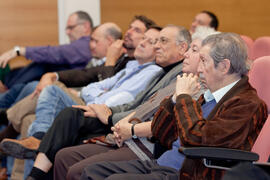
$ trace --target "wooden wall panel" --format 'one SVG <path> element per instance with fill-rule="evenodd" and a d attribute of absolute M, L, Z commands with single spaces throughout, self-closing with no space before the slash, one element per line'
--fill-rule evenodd
<path fill-rule="evenodd" d="M 0 31 L 0 54 L 12 48 L 16 45 L 25 46 L 50 45 L 54 45 L 58 44 L 58 27 L 57 0 L 36 1 L 38 0 L 2 0 L 0 8 L 0 22 L 1 26 Z M 12 60 L 10 64 L 12 68 L 19 67 L 30 62 L 21 57 Z"/>
<path fill-rule="evenodd" d="M 30 45 L 36 45 L 57 44 L 58 40 L 57 10 L 57 1 L 53 0 L 40 1 L 32 0 L 9 0 L 7 1 L 1 1 L 0 12 L 0 22 L 1 26 L 0 31 L 0 52 L 2 52 L 9 49 L 15 45 L 23 45 L 21 46 Z"/>
<path fill-rule="evenodd" d="M 260 36 L 270 35 L 270 13 L 269 9 L 270 5 L 270 0 L 262 0 L 258 1 L 250 0 L 185 0 L 187 1 L 179 0 L 138 0 L 134 1 L 128 0 L 101 0 L 101 22 L 113 21 L 119 24 L 125 31 L 130 21 L 135 14 L 144 14 L 155 20 L 155 21 L 161 25 L 172 24 L 182 25 L 189 28 L 192 20 L 196 14 L 202 10 L 209 10 L 214 12 L 218 17 L 220 21 L 219 31 L 234 32 L 247 35 L 254 39 Z"/>

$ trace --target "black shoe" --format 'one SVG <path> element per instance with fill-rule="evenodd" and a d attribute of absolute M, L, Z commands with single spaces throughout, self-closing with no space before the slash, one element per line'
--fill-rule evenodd
<path fill-rule="evenodd" d="M 9 122 L 7 116 L 7 109 L 3 108 L 0 108 L 0 125 L 8 125 Z"/>
<path fill-rule="evenodd" d="M 8 155 L 20 159 L 35 159 L 36 156 L 38 151 L 37 150 L 39 146 L 40 141 L 32 137 L 28 137 L 28 138 L 20 140 L 12 139 L 5 139 L 1 142 L 0 147 L 1 150 Z M 35 145 L 34 147 L 29 145 Z"/>

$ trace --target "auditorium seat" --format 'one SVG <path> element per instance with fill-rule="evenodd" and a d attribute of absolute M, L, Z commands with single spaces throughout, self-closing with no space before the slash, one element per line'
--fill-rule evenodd
<path fill-rule="evenodd" d="M 251 55 L 251 58 L 254 60 L 260 57 L 265 56 L 270 56 L 270 36 L 263 36 L 265 37 L 260 37 L 258 38 L 254 41 Z"/>
<path fill-rule="evenodd" d="M 270 56 L 266 56 L 258 58 L 252 63 L 251 69 L 248 76 L 249 76 L 249 81 L 252 86 L 256 89 L 259 97 L 265 101 L 268 107 L 268 113 L 270 113 Z"/>
<path fill-rule="evenodd" d="M 269 139 L 270 135 L 270 115 L 268 115 L 268 118 L 263 127 L 252 149 L 252 152 L 257 152 L 255 153 L 259 154 L 259 161 L 257 162 L 267 162 L 269 160 L 270 156 L 270 143 Z"/>

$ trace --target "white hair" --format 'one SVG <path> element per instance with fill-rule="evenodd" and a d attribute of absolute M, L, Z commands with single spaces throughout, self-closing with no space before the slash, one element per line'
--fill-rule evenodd
<path fill-rule="evenodd" d="M 192 35 L 192 40 L 198 39 L 202 40 L 209 36 L 209 35 L 218 34 L 221 32 L 217 31 L 213 28 L 205 26 L 198 26 L 195 31 Z"/>

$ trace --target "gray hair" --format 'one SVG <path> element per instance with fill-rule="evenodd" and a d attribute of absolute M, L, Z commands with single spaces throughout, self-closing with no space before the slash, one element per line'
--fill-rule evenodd
<path fill-rule="evenodd" d="M 121 30 L 118 26 L 114 25 L 112 25 L 106 29 L 106 35 L 109 36 L 110 36 L 116 40 L 118 39 L 122 39 L 122 34 Z"/>
<path fill-rule="evenodd" d="M 195 31 L 192 35 L 192 40 L 193 40 L 197 39 L 202 40 L 209 36 L 210 35 L 217 34 L 221 33 L 217 31 L 213 28 L 205 26 L 198 26 Z"/>
<path fill-rule="evenodd" d="M 246 61 L 248 57 L 247 54 L 247 50 L 246 46 L 244 42 L 239 35 L 238 35 L 234 33 L 219 33 L 221 34 L 217 34 L 209 36 L 205 39 L 203 40 L 202 45 L 203 46 L 208 45 L 211 47 L 210 54 L 214 61 L 215 67 L 217 66 L 219 62 L 224 61 L 222 60 L 227 59 L 229 60 L 231 65 L 229 71 L 230 74 L 235 73 L 239 74 L 240 76 L 245 74 L 248 72 L 246 64 Z"/>
<path fill-rule="evenodd" d="M 179 44 L 183 42 L 186 42 L 188 46 L 190 45 L 191 41 L 191 36 L 189 32 L 186 28 L 182 26 L 172 25 L 168 25 L 164 28 L 169 27 L 176 28 L 178 31 L 178 36 L 176 38 L 176 43 Z"/>
<path fill-rule="evenodd" d="M 85 22 L 89 22 L 90 23 L 90 27 L 93 28 L 93 21 L 91 17 L 87 12 L 83 11 L 77 11 L 72 14 L 76 14 L 78 16 L 78 20 L 77 21 Z"/>

